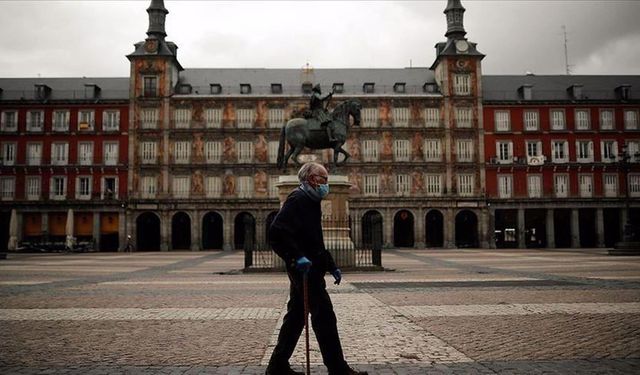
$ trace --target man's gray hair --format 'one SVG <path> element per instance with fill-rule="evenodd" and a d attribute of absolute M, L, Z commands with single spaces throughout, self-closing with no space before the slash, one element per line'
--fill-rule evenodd
<path fill-rule="evenodd" d="M 301 183 L 306 182 L 312 174 L 319 170 L 320 168 L 324 168 L 321 164 L 314 162 L 309 162 L 307 163 L 306 163 L 299 169 L 298 174 L 298 178 Z"/>

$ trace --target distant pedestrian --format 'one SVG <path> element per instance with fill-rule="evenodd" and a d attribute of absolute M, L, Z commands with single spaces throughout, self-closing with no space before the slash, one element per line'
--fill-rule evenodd
<path fill-rule="evenodd" d="M 340 283 L 342 276 L 330 253 L 325 249 L 322 228 L 321 200 L 329 194 L 328 171 L 320 164 L 311 162 L 302 166 L 297 174 L 301 185 L 291 192 L 271 224 L 269 231 L 270 243 L 274 250 L 285 262 L 287 272 L 290 282 L 290 297 L 277 342 L 266 370 L 266 375 L 304 374 L 291 369 L 289 362 L 305 324 L 303 293 L 303 274 L 307 273 L 309 289 L 309 301 L 312 326 L 318 341 L 324 364 L 328 367 L 329 375 L 366 375 L 368 372 L 361 372 L 351 369 L 345 361 L 337 329 L 337 322 L 332 303 L 327 291 L 324 276 L 328 270 L 333 276 L 336 284 Z"/>

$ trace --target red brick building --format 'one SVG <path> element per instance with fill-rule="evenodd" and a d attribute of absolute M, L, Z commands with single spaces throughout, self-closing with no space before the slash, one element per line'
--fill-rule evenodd
<path fill-rule="evenodd" d="M 74 78 L 22 79 L 0 79 L 0 149 L 2 153 L 0 165 L 1 219 L 1 241 L 5 247 L 7 243 L 14 245 L 18 242 L 47 242 L 64 243 L 69 235 L 79 242 L 93 242 L 98 250 L 116 250 L 124 239 L 119 237 L 124 223 L 124 203 L 127 193 L 128 133 L 128 78 Z M 12 210 L 17 224 L 11 224 Z"/>
<path fill-rule="evenodd" d="M 640 104 L 637 93 L 640 77 L 634 76 L 484 76 L 484 138 L 486 169 L 486 195 L 498 246 L 519 247 L 596 247 L 611 246 L 621 238 L 624 225 L 627 221 L 640 222 L 638 197 L 640 193 L 640 131 L 639 118 Z M 625 207 L 627 203 L 631 206 L 628 212 Z"/>

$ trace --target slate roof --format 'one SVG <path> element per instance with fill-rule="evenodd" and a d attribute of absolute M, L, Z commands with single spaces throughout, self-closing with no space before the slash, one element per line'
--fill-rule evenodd
<path fill-rule="evenodd" d="M 35 85 L 43 84 L 51 88 L 51 93 L 50 100 L 93 100 L 92 89 L 86 89 L 85 85 L 92 84 L 97 85 L 100 89 L 100 98 L 104 100 L 129 100 L 129 77 L 87 78 L 82 78 L 0 78 L 0 89 L 2 89 L 0 96 L 0 100 L 32 100 L 36 99 L 36 92 Z"/>
<path fill-rule="evenodd" d="M 619 100 L 614 89 L 622 85 L 630 85 L 630 100 L 640 100 L 640 76 L 620 75 L 517 75 L 484 75 L 482 79 L 484 101 L 518 101 L 522 99 L 517 90 L 524 85 L 532 85 L 532 101 L 567 101 L 572 99 L 568 88 L 573 85 L 582 85 L 583 100 Z"/>

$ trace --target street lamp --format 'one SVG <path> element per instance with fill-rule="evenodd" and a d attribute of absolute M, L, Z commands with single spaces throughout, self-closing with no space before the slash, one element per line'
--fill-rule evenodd
<path fill-rule="evenodd" d="M 614 248 L 609 250 L 609 255 L 640 255 L 640 241 L 636 238 L 638 232 L 637 223 L 632 222 L 630 211 L 630 191 L 631 185 L 629 181 L 629 172 L 631 165 L 631 159 L 638 160 L 640 157 L 640 152 L 636 152 L 632 155 L 630 154 L 628 144 L 626 144 L 622 147 L 622 151 L 618 156 L 618 166 L 623 172 L 625 184 L 625 199 L 626 221 L 624 225 L 622 241 L 615 243 Z M 611 158 L 615 159 L 616 155 L 612 155 Z"/>

